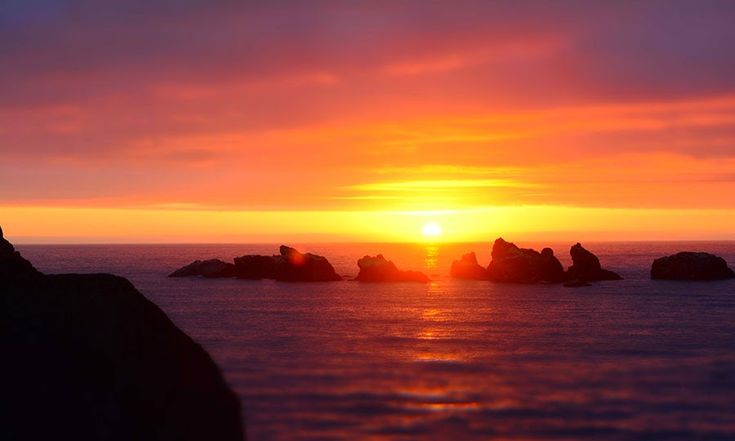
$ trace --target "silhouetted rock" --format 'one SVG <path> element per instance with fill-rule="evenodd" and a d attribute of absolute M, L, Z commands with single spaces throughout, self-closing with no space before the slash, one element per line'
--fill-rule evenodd
<path fill-rule="evenodd" d="M 45 440 L 60 439 L 117 441 L 130 440 L 157 441 L 192 440 L 243 440 L 239 400 L 227 386 L 220 372 L 207 353 L 174 325 L 158 307 L 149 301 L 125 278 L 104 274 L 46 276 L 38 272 L 4 240 L 0 239 L 0 343 L 2 355 L 0 366 L 0 440 Z"/>
<path fill-rule="evenodd" d="M 282 281 L 338 281 L 343 279 L 335 272 L 333 267 L 325 257 L 309 253 L 301 253 L 293 248 L 282 245 L 279 250 L 281 256 L 275 256 L 275 279 Z"/>
<path fill-rule="evenodd" d="M 255 280 L 266 279 L 276 279 L 276 256 L 252 255 L 245 255 L 234 259 L 235 267 L 235 274 L 238 278 Z"/>
<path fill-rule="evenodd" d="M 358 260 L 359 273 L 355 280 L 362 282 L 418 282 L 425 283 L 431 281 L 428 277 L 422 273 L 417 271 L 405 271 L 399 270 L 393 262 L 387 260 L 380 254 L 374 257 L 370 256 L 365 256 Z"/>
<path fill-rule="evenodd" d="M 30 262 L 23 258 L 15 249 L 11 243 L 4 238 L 2 229 L 0 226 L 0 285 L 4 281 L 40 276 L 40 274 L 33 266 Z"/>
<path fill-rule="evenodd" d="M 474 280 L 488 280 L 488 274 L 486 269 L 479 265 L 475 253 L 471 252 L 463 255 L 461 259 L 453 261 L 450 271 L 450 276 L 454 278 Z"/>
<path fill-rule="evenodd" d="M 492 260 L 487 268 L 488 278 L 493 281 L 499 282 L 530 283 L 544 282 L 559 283 L 564 280 L 564 270 L 550 248 L 544 248 L 541 253 L 531 249 L 518 248 L 515 244 L 507 242 L 499 237 L 493 245 L 492 254 Z"/>
<path fill-rule="evenodd" d="M 598 257 L 584 248 L 579 242 L 570 248 L 570 253 L 573 263 L 567 271 L 566 276 L 567 280 L 591 281 L 614 280 L 622 280 L 622 277 L 616 273 L 608 270 L 602 269 Z"/>
<path fill-rule="evenodd" d="M 235 275 L 240 278 L 249 279 L 274 279 L 279 281 L 304 282 L 338 281 L 343 279 L 335 271 L 333 267 L 325 257 L 309 253 L 302 253 L 293 248 L 283 245 L 279 248 L 280 254 L 272 256 L 250 255 L 241 256 L 234 259 Z"/>
<path fill-rule="evenodd" d="M 303 282 L 337 281 L 343 279 L 335 271 L 333 267 L 325 257 L 309 253 L 302 253 L 293 248 L 283 245 L 279 249 L 280 254 L 271 256 L 257 255 L 246 255 L 234 258 L 234 264 L 224 262 L 217 259 L 202 261 L 198 260 L 171 273 L 168 277 L 186 277 L 193 276 L 216 277 L 233 277 L 256 280 L 265 279 L 272 279 L 280 281 Z"/>
<path fill-rule="evenodd" d="M 656 259 L 654 261 L 651 268 L 651 279 L 658 279 L 683 280 L 709 280 L 726 279 L 735 277 L 735 272 L 729 268 L 725 260 L 713 254 L 701 252 L 680 252 L 676 254 Z"/>
<path fill-rule="evenodd" d="M 168 276 L 171 277 L 185 277 L 200 276 L 208 278 L 220 278 L 235 277 L 235 265 L 224 262 L 218 259 L 203 260 L 205 261 L 197 260 L 175 271 Z"/>

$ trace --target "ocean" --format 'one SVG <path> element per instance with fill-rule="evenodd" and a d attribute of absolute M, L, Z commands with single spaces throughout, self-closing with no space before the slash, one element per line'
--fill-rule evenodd
<path fill-rule="evenodd" d="M 243 402 L 243 415 L 250 440 L 720 440 L 735 440 L 735 280 L 708 282 L 650 281 L 649 268 L 654 258 L 684 250 L 713 252 L 735 267 L 735 243 L 584 243 L 585 247 L 599 256 L 603 265 L 626 278 L 574 289 L 555 285 L 514 285 L 449 279 L 450 261 L 475 250 L 482 265 L 488 264 L 491 244 L 289 244 L 327 257 L 341 275 L 356 277 L 358 257 L 382 253 L 403 269 L 422 270 L 434 280 L 427 284 L 362 284 L 351 281 L 312 284 L 226 279 L 168 279 L 166 274 L 194 260 L 215 257 L 227 260 L 246 253 L 275 254 L 279 245 L 21 245 L 16 247 L 44 273 L 109 272 L 129 278 L 144 295 L 162 308 L 175 323 L 209 351 Z M 552 246 L 565 267 L 569 264 L 569 244 L 519 243 L 523 247 Z"/>

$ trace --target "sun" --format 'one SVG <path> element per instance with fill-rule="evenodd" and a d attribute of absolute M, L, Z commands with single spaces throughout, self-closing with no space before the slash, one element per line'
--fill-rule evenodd
<path fill-rule="evenodd" d="M 422 229 L 422 233 L 425 237 L 430 238 L 435 238 L 441 235 L 442 231 L 441 226 L 434 222 L 429 222 L 424 225 Z"/>

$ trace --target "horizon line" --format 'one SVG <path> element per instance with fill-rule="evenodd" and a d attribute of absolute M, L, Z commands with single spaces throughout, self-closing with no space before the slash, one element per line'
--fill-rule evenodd
<path fill-rule="evenodd" d="M 369 244 L 437 246 L 446 245 L 479 244 L 483 243 L 492 244 L 498 238 L 491 240 L 434 241 L 401 241 L 381 240 L 331 241 L 300 241 L 296 240 L 276 241 L 244 241 L 208 242 L 28 242 L 15 240 L 9 241 L 17 246 L 122 246 L 165 245 L 286 245 L 295 243 L 299 245 L 346 245 Z M 579 242 L 590 243 L 735 243 L 735 238 L 719 239 L 608 239 L 575 240 L 532 238 L 509 239 L 510 242 L 544 242 L 557 244 L 562 243 L 575 243 Z"/>

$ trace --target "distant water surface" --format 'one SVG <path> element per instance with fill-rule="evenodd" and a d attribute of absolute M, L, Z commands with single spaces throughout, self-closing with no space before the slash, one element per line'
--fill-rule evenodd
<path fill-rule="evenodd" d="M 246 253 L 277 254 L 277 245 L 20 245 L 19 250 L 43 272 L 109 272 L 127 277 L 150 299 L 160 306 L 181 328 L 208 349 L 242 399 L 249 436 L 253 440 L 411 440 L 418 439 L 587 440 L 735 440 L 735 281 L 681 283 L 649 280 L 648 273 L 652 259 L 681 250 L 702 250 L 719 254 L 735 267 L 735 243 L 724 243 L 589 243 L 584 245 L 599 256 L 604 266 L 623 275 L 626 280 L 573 289 L 555 285 L 512 285 L 450 280 L 447 273 L 452 260 L 473 249 L 485 266 L 489 259 L 490 244 L 414 245 L 380 244 L 327 244 L 296 247 L 327 256 L 341 275 L 356 276 L 356 259 L 365 254 L 382 253 L 403 268 L 424 271 L 435 280 L 430 284 L 290 283 L 220 279 L 167 279 L 167 273 L 196 259 L 218 257 L 227 260 Z M 519 243 L 539 249 L 551 244 L 564 265 L 569 265 L 568 244 Z"/>

